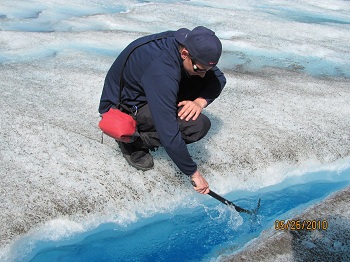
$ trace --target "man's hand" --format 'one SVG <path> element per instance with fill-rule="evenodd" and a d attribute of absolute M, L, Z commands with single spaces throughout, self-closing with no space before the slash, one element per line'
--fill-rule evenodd
<path fill-rule="evenodd" d="M 209 187 L 208 183 L 199 172 L 198 169 L 191 177 L 191 182 L 195 190 L 199 193 L 204 194 L 208 194 L 209 192 Z"/>
<path fill-rule="evenodd" d="M 197 98 L 196 100 L 192 101 L 188 100 L 182 101 L 178 103 L 178 107 L 182 107 L 178 114 L 178 116 L 181 118 L 179 119 L 184 119 L 187 121 L 188 121 L 192 118 L 193 121 L 197 119 L 203 109 L 207 104 L 207 102 L 205 99 L 201 98 Z"/>

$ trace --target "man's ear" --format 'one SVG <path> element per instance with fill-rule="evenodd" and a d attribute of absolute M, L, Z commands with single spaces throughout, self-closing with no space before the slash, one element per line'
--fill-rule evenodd
<path fill-rule="evenodd" d="M 189 55 L 189 52 L 188 51 L 185 47 L 180 50 L 181 57 L 184 61 Z"/>

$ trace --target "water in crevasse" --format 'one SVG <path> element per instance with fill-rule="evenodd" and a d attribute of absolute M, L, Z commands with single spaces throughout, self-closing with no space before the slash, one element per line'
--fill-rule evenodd
<path fill-rule="evenodd" d="M 151 218 L 144 219 L 129 227 L 119 227 L 112 224 L 106 224 L 90 232 L 85 233 L 85 237 L 78 242 L 71 244 L 65 244 L 65 242 L 38 243 L 36 248 L 28 257 L 28 261 L 159 261 L 209 261 L 223 254 L 231 253 L 240 249 L 245 244 L 254 238 L 258 237 L 262 230 L 273 227 L 276 220 L 288 219 L 292 211 L 297 212 L 336 191 L 350 184 L 349 178 L 344 181 L 311 181 L 304 183 L 287 186 L 277 189 L 275 185 L 269 190 L 265 189 L 261 192 L 245 197 L 233 199 L 233 193 L 225 196 L 236 204 L 250 210 L 254 210 L 258 203 L 258 199 L 261 198 L 261 205 L 256 216 L 237 212 L 232 208 L 226 206 L 212 199 L 196 207 L 179 210 L 170 214 L 157 215 Z"/>

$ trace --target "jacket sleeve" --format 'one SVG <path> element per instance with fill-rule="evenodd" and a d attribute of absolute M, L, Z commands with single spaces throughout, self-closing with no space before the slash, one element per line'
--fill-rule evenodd
<path fill-rule="evenodd" d="M 177 97 L 179 82 L 179 73 L 174 65 L 168 59 L 164 58 L 158 60 L 150 65 L 142 78 L 141 83 L 147 98 L 147 100 L 156 129 L 161 142 L 167 153 L 180 170 L 187 175 L 192 175 L 197 170 L 197 166 L 189 154 L 186 144 L 182 138 L 176 114 L 177 110 Z"/>
<path fill-rule="evenodd" d="M 219 68 L 215 66 L 212 70 L 208 71 L 205 76 L 202 80 L 205 81 L 204 87 L 198 96 L 203 98 L 207 100 L 208 105 L 211 103 L 219 96 L 223 89 L 226 84 L 226 79 L 224 75 L 219 69 Z"/>

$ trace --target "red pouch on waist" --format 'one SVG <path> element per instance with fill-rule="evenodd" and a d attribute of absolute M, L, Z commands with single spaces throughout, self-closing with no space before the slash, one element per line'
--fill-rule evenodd
<path fill-rule="evenodd" d="M 119 141 L 129 143 L 134 141 L 135 137 L 137 123 L 135 119 L 130 115 L 120 111 L 119 109 L 114 108 L 110 108 L 110 110 L 102 115 L 102 118 L 99 123 L 99 126 L 102 131 L 109 136 Z"/>

